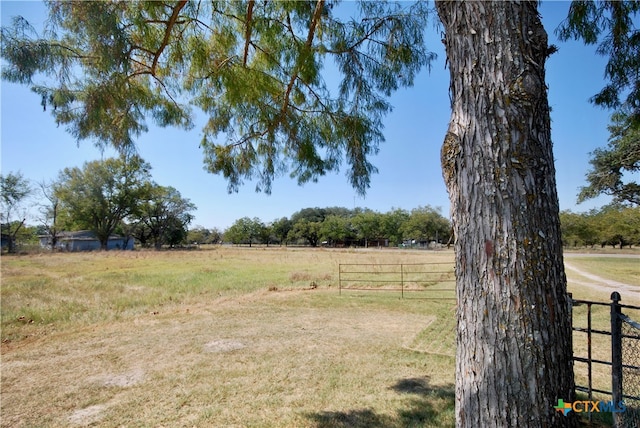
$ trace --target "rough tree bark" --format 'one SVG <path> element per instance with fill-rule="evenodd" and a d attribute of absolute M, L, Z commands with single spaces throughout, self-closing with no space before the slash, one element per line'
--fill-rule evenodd
<path fill-rule="evenodd" d="M 446 33 L 444 38 L 451 76 L 452 116 L 442 149 L 443 172 L 451 201 L 455 236 L 458 310 L 456 381 L 456 419 L 458 427 L 521 427 L 572 426 L 576 421 L 553 409 L 559 399 L 574 400 L 570 316 L 563 263 L 547 94 L 544 66 L 548 54 L 547 35 L 540 21 L 535 2 L 440 1 L 435 4 Z"/>

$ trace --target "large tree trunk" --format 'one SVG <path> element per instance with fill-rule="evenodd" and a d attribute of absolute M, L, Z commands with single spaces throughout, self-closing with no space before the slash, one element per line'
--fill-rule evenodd
<path fill-rule="evenodd" d="M 459 427 L 531 427 L 570 426 L 576 421 L 553 409 L 559 399 L 572 402 L 574 394 L 570 314 L 563 263 L 557 199 L 544 68 L 547 53 L 547 36 L 539 19 L 535 2 L 438 1 L 437 10 L 446 31 L 445 42 L 451 77 L 452 116 L 442 150 L 443 172 L 450 196 L 455 236 L 458 310 L 456 388 L 456 420 Z"/>

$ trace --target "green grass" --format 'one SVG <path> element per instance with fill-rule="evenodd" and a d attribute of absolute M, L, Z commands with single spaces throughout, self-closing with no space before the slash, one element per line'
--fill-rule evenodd
<path fill-rule="evenodd" d="M 568 259 L 570 263 L 591 274 L 595 275 L 623 283 L 633 285 L 637 285 L 640 289 L 640 259 L 631 257 L 625 258 L 603 257 L 592 256 L 590 257 L 572 257 Z"/>

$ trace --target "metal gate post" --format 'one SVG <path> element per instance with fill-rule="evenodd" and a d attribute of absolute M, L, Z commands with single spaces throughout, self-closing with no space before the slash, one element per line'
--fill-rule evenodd
<path fill-rule="evenodd" d="M 620 301 L 622 296 L 617 292 L 611 293 L 611 340 L 612 362 L 612 397 L 613 405 L 616 406 L 623 400 L 622 375 L 622 325 Z M 613 413 L 613 417 L 614 427 L 617 427 L 621 421 L 621 415 L 618 413 Z"/>
<path fill-rule="evenodd" d="M 404 265 L 400 263 L 401 284 L 401 297 L 403 300 L 404 296 Z"/>

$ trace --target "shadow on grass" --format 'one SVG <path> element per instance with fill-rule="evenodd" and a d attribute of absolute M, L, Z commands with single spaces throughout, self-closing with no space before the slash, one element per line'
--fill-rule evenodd
<path fill-rule="evenodd" d="M 407 402 L 406 406 L 397 410 L 395 415 L 383 414 L 376 413 L 374 409 L 357 409 L 345 411 L 325 411 L 306 415 L 312 422 L 312 426 L 319 428 L 363 428 L 367 427 L 380 428 L 431 427 L 453 427 L 455 423 L 455 389 L 453 385 L 449 385 L 434 387 L 429 386 L 428 379 L 424 378 L 408 378 L 399 380 L 389 388 L 401 394 L 408 394 L 412 396 Z"/>

